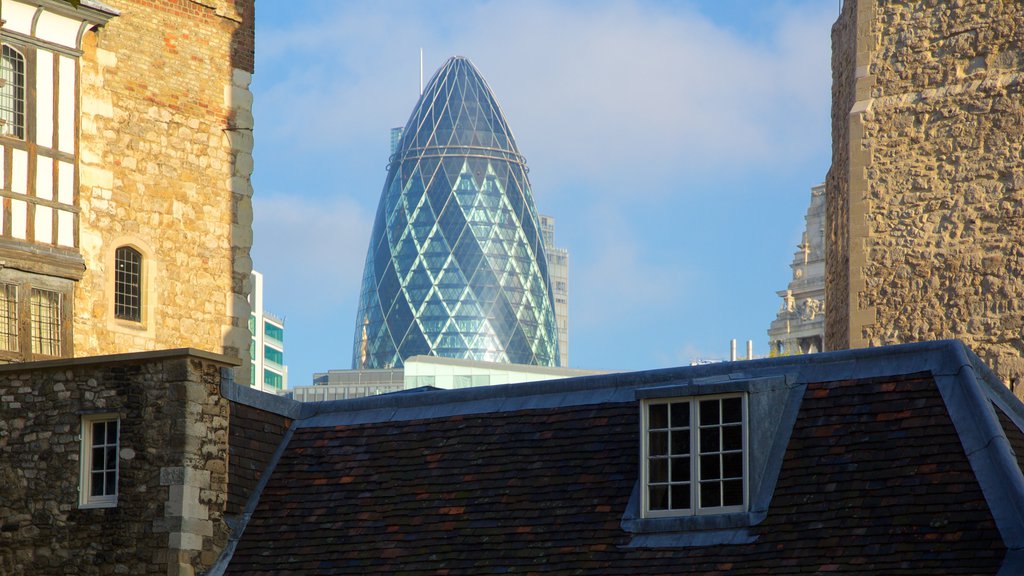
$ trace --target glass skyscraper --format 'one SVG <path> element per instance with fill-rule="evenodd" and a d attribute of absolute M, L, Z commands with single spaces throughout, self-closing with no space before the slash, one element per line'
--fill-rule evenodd
<path fill-rule="evenodd" d="M 434 74 L 421 96 L 396 145 L 390 161 L 366 259 L 354 340 L 353 369 L 402 367 L 404 358 L 420 355 L 547 366 L 559 366 L 558 333 L 540 223 L 527 175 L 527 167 L 504 117 L 488 85 L 468 59 L 453 56 Z"/>

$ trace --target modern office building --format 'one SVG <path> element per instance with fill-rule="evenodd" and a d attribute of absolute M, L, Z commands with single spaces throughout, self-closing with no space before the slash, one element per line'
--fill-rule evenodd
<path fill-rule="evenodd" d="M 287 367 L 284 362 L 284 319 L 273 314 L 265 309 L 263 299 L 263 275 L 253 270 L 252 275 L 253 288 L 250 297 L 251 314 L 249 321 L 249 328 L 252 338 L 250 347 L 251 371 L 251 382 L 254 387 L 270 393 L 279 393 L 287 388 Z"/>
<path fill-rule="evenodd" d="M 557 247 L 555 243 L 555 220 L 552 216 L 541 215 L 541 228 L 545 246 L 545 255 L 554 301 L 560 356 L 560 367 L 569 367 L 569 251 L 565 248 Z"/>
<path fill-rule="evenodd" d="M 368 249 L 354 337 L 353 369 L 400 368 L 407 357 L 427 355 L 492 362 L 550 366 L 559 365 L 558 332 L 540 222 L 527 176 L 527 168 L 506 121 L 487 83 L 466 57 L 452 57 L 434 74 L 417 103 L 392 155 Z"/>
<path fill-rule="evenodd" d="M 824 230 L 825 208 L 825 184 L 811 188 L 811 200 L 805 216 L 806 227 L 801 241 L 791 263 L 792 278 L 786 289 L 776 293 L 782 298 L 782 305 L 768 331 L 770 355 L 774 356 L 822 352 L 825 329 L 825 235 Z"/>
<path fill-rule="evenodd" d="M 327 372 L 314 374 L 314 385 L 294 388 L 288 391 L 287 396 L 298 401 L 318 401 L 350 399 L 428 387 L 442 389 L 450 389 L 530 382 L 611 373 L 610 371 L 601 371 L 488 362 L 433 356 L 416 356 L 405 359 L 403 368 L 351 370 L 331 370 Z"/>

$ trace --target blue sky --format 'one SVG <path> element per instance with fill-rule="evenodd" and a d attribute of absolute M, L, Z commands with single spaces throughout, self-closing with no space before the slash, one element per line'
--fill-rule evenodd
<path fill-rule="evenodd" d="M 391 127 L 404 125 L 419 96 L 419 48 L 423 48 L 426 80 L 452 54 L 468 56 L 490 83 L 526 158 L 538 210 L 557 218 L 556 243 L 570 250 L 570 366 L 583 368 L 642 369 L 687 364 L 693 359 L 727 357 L 730 338 L 753 339 L 755 355 L 767 354 L 767 329 L 781 302 L 774 292 L 785 288 L 812 186 L 824 180 L 830 162 L 830 28 L 839 11 L 839 0 L 569 1 L 289 1 L 257 5 L 255 97 L 254 266 L 265 274 L 265 302 L 270 310 L 286 318 L 286 358 L 291 386 L 310 384 L 312 372 L 348 367 L 363 262 L 385 174 Z"/>

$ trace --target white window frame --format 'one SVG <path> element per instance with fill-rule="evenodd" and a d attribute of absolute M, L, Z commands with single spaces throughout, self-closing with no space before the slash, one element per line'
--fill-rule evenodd
<path fill-rule="evenodd" d="M 91 414 L 82 416 L 80 464 L 79 508 L 101 508 L 116 507 L 119 493 L 119 477 L 120 443 L 121 437 L 120 420 L 117 414 Z M 93 447 L 105 448 L 114 447 L 114 456 L 113 468 L 103 468 L 101 472 L 113 472 L 115 480 L 113 494 L 92 495 L 92 477 L 94 470 Z M 98 445 L 94 443 L 93 426 L 98 423 L 113 423 L 116 427 L 116 435 L 114 444 L 103 443 Z"/>
<path fill-rule="evenodd" d="M 728 393 L 723 394 L 644 399 L 640 404 L 641 437 L 640 464 L 640 478 L 641 516 L 647 518 L 693 516 L 737 513 L 745 512 L 749 504 L 749 426 L 747 393 Z M 741 402 L 742 452 L 742 505 L 704 507 L 700 507 L 700 443 L 701 427 L 699 423 L 700 401 L 728 399 L 726 398 L 739 398 Z M 681 403 L 688 402 L 690 428 L 689 441 L 690 473 L 689 479 L 690 507 L 685 509 L 651 510 L 649 499 L 649 461 L 650 455 L 649 436 L 649 407 L 653 405 Z"/>

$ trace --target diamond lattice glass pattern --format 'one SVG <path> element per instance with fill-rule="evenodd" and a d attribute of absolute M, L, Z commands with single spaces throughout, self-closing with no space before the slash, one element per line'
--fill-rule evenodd
<path fill-rule="evenodd" d="M 406 125 L 390 163 L 367 254 L 354 341 L 353 368 L 400 368 L 406 358 L 421 354 L 475 360 L 557 366 L 559 357 L 554 309 L 537 212 L 527 177 L 527 168 L 505 120 L 487 84 L 468 60 L 458 57 L 449 59 L 430 81 Z"/>

